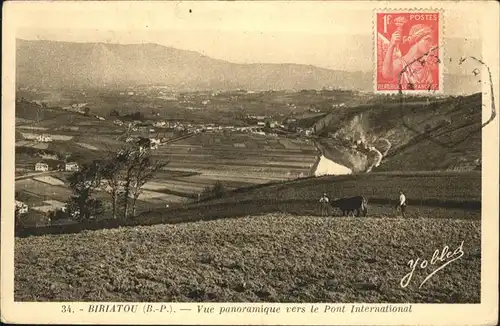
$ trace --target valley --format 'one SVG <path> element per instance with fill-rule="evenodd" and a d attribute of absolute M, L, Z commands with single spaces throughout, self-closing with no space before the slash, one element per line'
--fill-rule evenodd
<path fill-rule="evenodd" d="M 445 76 L 468 92 L 414 95 L 372 94 L 370 73 L 339 71 L 298 64 L 236 64 L 206 57 L 202 54 L 148 43 L 135 45 L 19 40 L 17 50 L 15 117 L 15 254 L 14 300 L 33 301 L 258 302 L 479 303 L 481 299 L 482 155 L 481 122 L 482 100 L 476 79 Z M 417 273 L 406 290 L 400 284 L 411 258 L 429 256 L 438 248 L 459 246 L 462 240 L 466 255 L 420 289 L 424 274 Z M 341 203 L 363 203 L 367 216 L 345 215 Z"/>

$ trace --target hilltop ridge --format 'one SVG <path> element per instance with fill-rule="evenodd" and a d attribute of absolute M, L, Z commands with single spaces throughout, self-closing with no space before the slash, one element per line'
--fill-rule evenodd
<path fill-rule="evenodd" d="M 396 100 L 386 103 L 367 104 L 351 108 L 337 108 L 311 122 L 316 134 L 319 138 L 317 142 L 325 156 L 358 172 L 369 170 L 378 171 L 388 171 L 481 170 L 481 122 L 482 106 L 481 93 L 465 97 L 450 97 L 427 102 L 423 100 L 410 101 L 402 105 Z"/>
<path fill-rule="evenodd" d="M 18 85 L 49 88 L 72 87 L 116 87 L 159 84 L 171 86 L 180 90 L 223 90 L 239 89 L 262 90 L 290 90 L 336 88 L 371 91 L 373 79 L 371 72 L 334 70 L 308 65 L 289 63 L 262 63 L 242 64 L 211 58 L 194 51 L 178 49 L 152 43 L 138 44 L 82 43 L 41 40 L 37 41 L 17 39 L 16 56 L 16 76 Z M 444 75 L 447 92 L 469 94 L 478 90 L 477 82 L 469 75 Z"/>
<path fill-rule="evenodd" d="M 80 43 L 49 41 L 29 41 L 17 39 L 17 76 L 19 85 L 27 84 L 33 85 L 77 87 L 94 86 L 116 86 L 146 84 L 157 84 L 176 85 L 180 88 L 191 89 L 236 89 L 240 88 L 257 90 L 280 89 L 302 89 L 330 87 L 339 87 L 350 84 L 355 89 L 370 88 L 370 78 L 367 73 L 338 71 L 320 68 L 311 65 L 289 64 L 237 64 L 211 58 L 194 51 L 182 50 L 151 43 L 126 45 L 102 43 Z"/>

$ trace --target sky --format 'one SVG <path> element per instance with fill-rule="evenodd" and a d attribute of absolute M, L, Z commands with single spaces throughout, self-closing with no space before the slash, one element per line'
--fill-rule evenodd
<path fill-rule="evenodd" d="M 166 3 L 137 3 L 131 2 L 90 4 L 78 2 L 26 6 L 19 19 L 17 37 L 30 40 L 43 39 L 80 42 L 102 42 L 127 44 L 140 43 L 156 43 L 181 49 L 197 51 L 210 57 L 238 63 L 290 63 L 309 64 L 326 68 L 353 71 L 370 71 L 372 67 L 373 46 L 372 42 L 374 2 L 263 2 L 190 2 L 174 1 Z M 450 2 L 444 16 L 445 36 L 461 39 L 473 39 L 481 35 L 481 16 L 474 14 L 474 7 L 469 8 L 466 12 Z M 464 42 L 461 52 L 473 52 L 478 44 L 473 42 Z"/>

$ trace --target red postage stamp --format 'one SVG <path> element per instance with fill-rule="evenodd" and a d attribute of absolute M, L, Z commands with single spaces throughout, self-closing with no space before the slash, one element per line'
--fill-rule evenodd
<path fill-rule="evenodd" d="M 439 61 L 441 12 L 396 11 L 392 12 L 377 12 L 375 17 L 376 57 L 376 71 L 375 92 L 410 91 L 441 91 L 441 66 Z"/>

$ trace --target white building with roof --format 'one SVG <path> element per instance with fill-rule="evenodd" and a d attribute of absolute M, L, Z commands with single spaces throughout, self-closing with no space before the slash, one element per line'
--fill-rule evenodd
<path fill-rule="evenodd" d="M 65 164 L 65 171 L 77 171 L 79 170 L 79 166 L 78 163 L 74 162 L 69 162 Z"/>
<path fill-rule="evenodd" d="M 39 162 L 35 164 L 35 171 L 37 171 L 44 172 L 49 170 L 48 164 L 47 163 Z"/>
<path fill-rule="evenodd" d="M 47 135 L 41 135 L 37 136 L 37 141 L 42 142 L 51 142 L 52 140 L 51 136 Z"/>
<path fill-rule="evenodd" d="M 25 214 L 28 213 L 28 205 L 24 203 L 21 201 L 16 200 L 15 203 L 16 208 L 17 208 L 19 213 L 21 214 Z"/>

